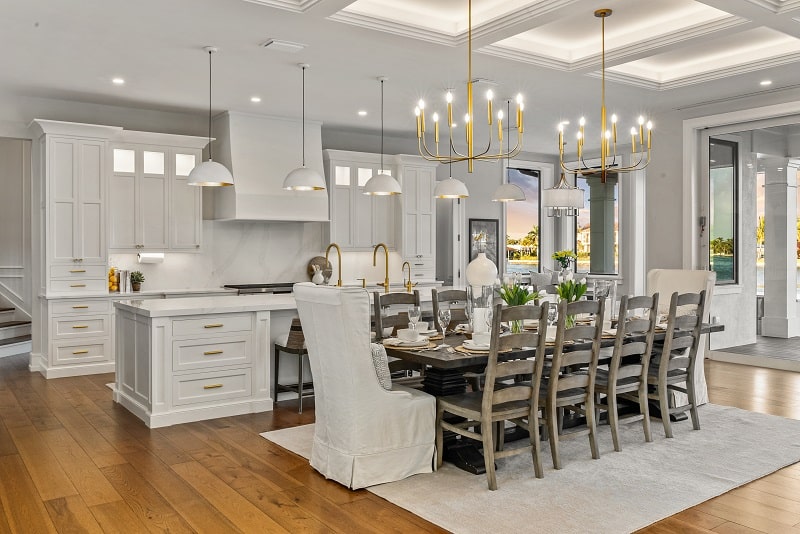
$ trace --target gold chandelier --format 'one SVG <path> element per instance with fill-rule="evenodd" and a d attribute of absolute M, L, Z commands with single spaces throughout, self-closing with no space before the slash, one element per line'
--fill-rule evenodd
<path fill-rule="evenodd" d="M 579 174 L 585 177 L 599 175 L 604 184 L 608 172 L 619 173 L 636 171 L 644 169 L 649 164 L 651 156 L 652 132 L 652 122 L 648 121 L 641 115 L 638 119 L 638 128 L 632 127 L 630 131 L 631 137 L 631 166 L 622 166 L 617 164 L 617 114 L 611 114 L 611 129 L 608 129 L 605 101 L 605 19 L 612 14 L 612 9 L 599 9 L 594 12 L 595 17 L 601 18 L 601 119 L 600 142 L 600 167 L 590 167 L 584 162 L 585 118 L 581 117 L 579 123 L 579 130 L 577 134 L 577 157 L 580 167 L 573 169 L 564 164 L 564 145 L 565 123 L 561 123 L 558 128 L 559 132 L 558 138 L 560 163 L 561 169 L 568 173 Z M 633 164 L 633 160 L 638 153 L 638 160 Z M 648 132 L 645 138 L 645 128 Z"/>
<path fill-rule="evenodd" d="M 461 153 L 456 149 L 453 136 L 454 123 L 453 118 L 453 96 L 451 90 L 446 93 L 447 113 L 447 126 L 449 130 L 449 147 L 444 150 L 452 153 L 440 154 L 439 149 L 440 137 L 439 114 L 435 112 L 432 116 L 434 124 L 434 147 L 432 151 L 427 144 L 426 127 L 425 102 L 421 99 L 415 109 L 419 154 L 427 160 L 442 163 L 468 162 L 468 172 L 473 172 L 474 160 L 497 160 L 516 156 L 521 150 L 524 130 L 523 121 L 524 104 L 521 95 L 517 96 L 516 122 L 517 140 L 514 148 L 503 153 L 503 113 L 501 109 L 497 114 L 497 133 L 500 150 L 491 153 L 493 141 L 493 93 L 490 89 L 486 94 L 487 104 L 488 144 L 482 152 L 476 153 L 474 149 L 474 139 L 473 90 L 472 63 L 472 0 L 468 0 L 468 71 L 467 94 L 467 112 L 464 117 L 465 129 L 466 153 Z"/>

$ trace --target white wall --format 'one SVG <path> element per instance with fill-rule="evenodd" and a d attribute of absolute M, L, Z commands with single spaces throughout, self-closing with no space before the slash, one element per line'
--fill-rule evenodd
<path fill-rule="evenodd" d="M 30 140 L 0 138 L 0 187 L 2 191 L 0 198 L 0 304 L 9 304 L 21 310 L 24 315 L 31 316 L 31 257 L 30 184 L 31 144 Z"/>

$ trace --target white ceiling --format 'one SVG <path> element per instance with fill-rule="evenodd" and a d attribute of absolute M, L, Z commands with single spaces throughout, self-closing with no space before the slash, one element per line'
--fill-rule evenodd
<path fill-rule="evenodd" d="M 300 117 L 300 62 L 307 62 L 307 117 L 338 127 L 378 130 L 380 91 L 376 76 L 386 75 L 386 129 L 414 135 L 413 104 L 422 96 L 434 107 L 441 107 L 443 91 L 451 87 L 463 103 L 467 73 L 467 0 L 96 0 L 1 0 L 0 37 L 6 49 L 0 61 L 0 96 L 26 95 L 203 114 L 207 101 L 207 59 L 202 46 L 215 44 L 221 52 L 214 56 L 214 109 Z M 593 17 L 594 9 L 608 7 L 615 11 L 606 21 L 607 98 L 609 110 L 618 112 L 624 125 L 640 114 L 648 115 L 697 103 L 800 85 L 800 0 L 473 0 L 473 76 L 490 80 L 497 95 L 503 99 L 520 92 L 526 96 L 526 150 L 555 152 L 555 124 L 585 114 L 590 124 L 599 120 L 600 19 Z M 258 46 L 270 37 L 308 45 L 298 53 L 271 51 Z M 123 87 L 110 84 L 114 75 L 126 78 Z M 773 80 L 769 88 L 758 85 L 764 78 Z M 250 103 L 250 96 L 261 96 L 261 104 Z M 356 115 L 362 109 L 368 111 L 366 118 Z"/>

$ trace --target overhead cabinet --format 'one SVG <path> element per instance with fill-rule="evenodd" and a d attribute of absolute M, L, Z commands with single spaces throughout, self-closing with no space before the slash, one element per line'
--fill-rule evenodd
<path fill-rule="evenodd" d="M 426 161 L 417 156 L 400 155 L 396 157 L 399 178 L 402 185 L 401 205 L 402 245 L 401 252 L 404 261 L 408 261 L 412 268 L 412 278 L 430 280 L 435 278 L 436 222 L 434 190 L 436 183 L 436 165 Z"/>

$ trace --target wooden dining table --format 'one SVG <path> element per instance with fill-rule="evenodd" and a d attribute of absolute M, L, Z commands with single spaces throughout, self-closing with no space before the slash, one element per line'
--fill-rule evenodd
<path fill-rule="evenodd" d="M 453 350 L 457 347 L 461 346 L 466 338 L 465 334 L 448 332 L 444 339 L 435 342 L 439 344 L 438 348 L 421 349 L 385 345 L 387 356 L 424 365 L 423 391 L 435 396 L 446 396 L 465 392 L 467 387 L 465 373 L 482 369 L 487 363 L 488 353 L 469 353 Z M 454 434 L 445 438 L 445 459 L 462 469 L 477 474 L 484 474 L 483 457 L 475 443 L 470 440 L 456 439 Z M 498 361 L 532 358 L 536 356 L 536 348 L 522 348 L 499 354 Z M 725 325 L 717 324 L 703 323 L 701 333 L 705 334 L 723 331 Z M 565 345 L 564 352 L 590 347 L 591 343 Z M 601 348 L 613 347 L 616 338 L 604 336 L 601 342 Z M 663 341 L 665 337 L 665 330 L 655 330 L 654 341 Z M 545 354 L 551 354 L 555 348 L 553 344 L 548 343 Z M 644 340 L 645 336 L 629 336 L 630 341 Z M 606 356 L 601 355 L 601 362 L 610 358 L 610 351 L 605 351 Z M 444 344 L 448 345 L 453 351 L 440 346 Z"/>

